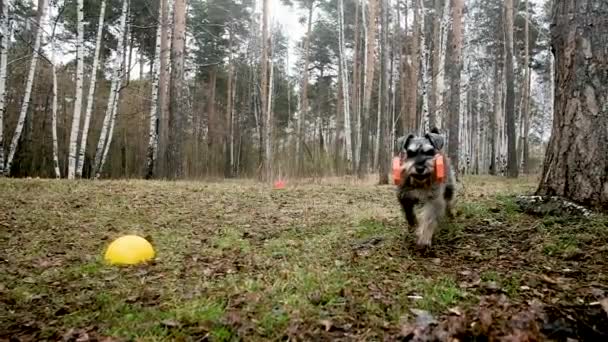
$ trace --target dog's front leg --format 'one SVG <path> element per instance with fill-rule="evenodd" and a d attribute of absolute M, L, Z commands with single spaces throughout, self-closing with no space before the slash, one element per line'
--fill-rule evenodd
<path fill-rule="evenodd" d="M 425 248 L 431 246 L 433 234 L 438 225 L 438 223 L 445 213 L 446 205 L 444 198 L 436 198 L 425 203 L 425 204 L 422 210 L 420 222 L 416 230 L 417 242 L 417 246 Z"/>

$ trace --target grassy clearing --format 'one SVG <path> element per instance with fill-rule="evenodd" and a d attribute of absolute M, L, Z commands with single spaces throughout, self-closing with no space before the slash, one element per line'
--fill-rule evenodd
<path fill-rule="evenodd" d="M 456 219 L 443 224 L 435 240 L 436 257 L 426 258 L 413 253 L 412 239 L 394 197 L 393 188 L 354 183 L 298 184 L 280 192 L 249 182 L 200 183 L 196 182 L 89 181 L 0 180 L 0 332 L 0 337 L 17 336 L 56 340 L 71 330 L 128 340 L 208 339 L 215 340 L 276 340 L 287 336 L 327 339 L 343 336 L 371 340 L 397 335 L 403 322 L 414 318 L 411 309 L 426 310 L 439 317 L 458 307 L 461 311 L 476 305 L 480 297 L 490 291 L 503 293 L 517 304 L 544 290 L 538 276 L 569 278 L 581 288 L 606 281 L 605 267 L 608 237 L 608 221 L 604 216 L 585 221 L 558 217 L 535 218 L 520 213 L 510 195 L 533 191 L 535 179 L 510 181 L 489 177 L 466 178 L 459 196 Z M 147 265 L 119 268 L 106 266 L 101 257 L 110 240 L 131 232 L 151 239 L 157 251 L 156 262 Z M 573 295 L 564 289 L 552 289 L 543 296 L 569 301 Z M 565 268 L 569 274 L 559 274 Z"/>

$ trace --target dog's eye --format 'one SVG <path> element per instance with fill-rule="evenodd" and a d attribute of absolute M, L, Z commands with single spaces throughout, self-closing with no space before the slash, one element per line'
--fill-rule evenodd
<path fill-rule="evenodd" d="M 417 155 L 417 151 L 407 150 L 407 156 L 408 158 L 412 158 L 416 156 Z"/>

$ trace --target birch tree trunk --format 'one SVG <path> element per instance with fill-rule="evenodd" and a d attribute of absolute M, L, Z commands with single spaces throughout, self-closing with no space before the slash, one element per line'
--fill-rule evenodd
<path fill-rule="evenodd" d="M 351 132 L 350 101 L 348 86 L 349 88 L 348 69 L 345 53 L 344 22 L 344 9 L 343 0 L 339 0 L 338 3 L 339 27 L 339 50 L 341 81 L 343 96 L 344 124 L 345 147 L 346 153 L 346 158 L 349 164 L 347 169 L 352 170 L 352 153 Z M 356 19 L 357 23 L 358 19 Z M 357 8 L 358 10 L 358 3 Z"/>
<path fill-rule="evenodd" d="M 296 153 L 295 152 L 296 164 L 296 169 L 299 174 L 301 171 L 303 159 L 302 146 L 304 142 L 304 126 L 308 111 L 308 88 L 310 49 L 310 43 L 312 31 L 312 25 L 314 1 L 310 0 L 308 11 L 308 17 L 307 32 L 304 47 L 304 68 L 302 78 L 301 88 L 300 105 L 297 126 Z"/>
<path fill-rule="evenodd" d="M 52 91 L 53 95 L 52 104 L 51 120 L 52 142 L 53 167 L 56 180 L 57 179 L 60 179 L 61 176 L 58 159 L 58 149 L 57 126 L 57 95 L 58 91 L 57 82 L 56 59 L 55 60 L 56 52 L 56 38 L 55 34 L 56 26 L 56 21 L 52 32 L 50 45 L 51 53 L 50 59 L 51 64 L 52 80 Z"/>
<path fill-rule="evenodd" d="M 74 108 L 69 144 L 68 167 L 68 179 L 74 179 L 76 175 L 76 169 L 78 153 L 78 139 L 80 131 L 80 118 L 82 110 L 83 80 L 84 58 L 84 45 L 84 0 L 77 0 L 77 56 L 76 79 L 76 86 Z"/>
<path fill-rule="evenodd" d="M 268 41 L 269 49 L 268 60 L 269 58 L 269 71 L 266 114 L 266 122 L 265 124 L 266 128 L 265 151 L 265 171 L 266 173 L 264 177 L 267 181 L 271 181 L 273 178 L 273 168 L 272 170 L 273 153 L 272 149 L 273 143 L 273 116 L 272 107 L 274 79 L 273 47 L 272 37 L 270 36 Z"/>
<path fill-rule="evenodd" d="M 234 135 L 233 108 L 234 69 L 232 57 L 233 45 L 233 36 L 232 32 L 233 28 L 231 26 L 228 28 L 229 32 L 228 62 L 227 69 L 228 67 L 228 75 L 226 97 L 226 112 L 225 119 L 226 123 L 225 142 L 226 157 L 225 164 L 225 178 L 231 178 L 233 174 L 234 158 Z"/>
<path fill-rule="evenodd" d="M 579 203 L 608 210 L 608 105 L 608 74 L 605 69 L 608 62 L 608 25 L 606 25 L 606 13 L 608 13 L 608 2 L 601 0 L 592 0 L 582 1 L 567 0 L 554 3 L 551 30 L 551 43 L 555 56 L 555 105 L 553 119 L 553 128 L 546 154 L 538 194 L 562 196 Z"/>
<path fill-rule="evenodd" d="M 513 0 L 505 0 L 505 13 L 506 47 L 506 82 L 507 86 L 506 101 L 506 112 L 507 134 L 508 151 L 507 174 L 508 177 L 517 178 L 519 171 L 519 165 L 517 160 L 516 137 L 516 132 L 515 121 L 516 121 L 514 104 L 515 100 L 514 85 L 513 55 L 514 51 L 514 45 L 513 38 L 514 34 L 513 27 Z"/>
<path fill-rule="evenodd" d="M 462 65 L 462 46 L 463 32 L 462 19 L 464 4 L 464 0 L 452 0 L 452 17 L 451 50 L 449 54 L 450 60 L 450 95 L 449 118 L 449 128 L 448 153 L 454 171 L 458 177 L 460 155 L 459 150 L 460 102 L 460 85 Z"/>
<path fill-rule="evenodd" d="M 419 41 L 420 33 L 419 20 L 420 16 L 419 11 L 419 4 L 418 0 L 413 0 L 413 9 L 414 17 L 411 36 L 407 36 L 406 40 L 408 48 L 407 50 L 405 66 L 406 80 L 407 87 L 405 93 L 405 106 L 403 116 L 404 131 L 410 133 L 415 133 L 419 127 L 417 120 L 418 85 L 418 77 L 420 61 L 420 56 Z"/>
<path fill-rule="evenodd" d="M 99 65 L 99 58 L 101 47 L 101 41 L 105 16 L 106 0 L 102 0 L 99 17 L 94 56 L 87 99 L 87 104 L 81 138 L 77 161 L 76 173 L 76 177 L 81 178 L 83 173 L 84 163 L 91 117 L 94 101 L 94 95 L 96 87 L 96 81 Z"/>
<path fill-rule="evenodd" d="M 10 39 L 8 23 L 8 3 L 1 1 L 0 4 L 0 49 L 0 178 L 4 173 L 5 160 L 4 151 L 4 133 L 3 129 L 4 125 L 4 119 L 3 121 L 6 105 L 6 91 L 7 69 L 8 45 L 8 40 Z"/>
<path fill-rule="evenodd" d="M 432 47 L 432 52 L 430 60 L 431 68 L 431 88 L 429 96 L 429 127 L 436 127 L 437 123 L 437 118 L 436 120 L 439 95 L 438 97 L 438 86 L 440 57 L 441 43 L 441 19 L 442 11 L 441 0 L 434 0 L 433 28 L 431 44 L 428 46 Z"/>
<path fill-rule="evenodd" d="M 114 65 L 113 76 L 105 115 L 95 155 L 95 159 L 93 171 L 95 179 L 99 178 L 107 155 L 111 141 L 115 119 L 117 105 L 119 98 L 119 94 L 122 78 L 122 73 L 124 66 L 124 61 L 123 57 L 125 41 L 124 40 L 124 33 L 126 29 L 126 20 L 128 5 L 128 1 L 124 1 L 121 13 L 120 22 L 120 33 L 118 39 L 116 53 L 117 54 Z"/>
<path fill-rule="evenodd" d="M 157 159 L 158 143 L 158 104 L 159 82 L 161 51 L 161 43 L 162 25 L 158 23 L 155 42 L 155 49 L 154 60 L 150 62 L 153 63 L 152 76 L 151 74 L 152 84 L 151 105 L 150 110 L 149 133 L 148 132 L 149 137 L 147 150 L 146 173 L 146 178 L 152 178 L 154 174 L 155 164 Z M 162 8 L 159 8 L 159 18 L 162 17 Z"/>
<path fill-rule="evenodd" d="M 27 79 L 25 93 L 22 104 L 15 131 L 11 143 L 5 169 L 4 171 L 6 175 L 10 175 L 12 164 L 21 136 L 27 115 L 33 85 L 37 62 L 39 57 L 43 31 L 40 27 L 46 27 L 47 7 L 47 0 L 40 0 L 40 10 L 39 21 L 36 25 L 36 31 L 33 52 Z"/>
<path fill-rule="evenodd" d="M 529 66 L 530 61 L 529 44 L 529 5 L 528 0 L 525 0 L 525 8 L 526 14 L 524 28 L 524 54 L 525 86 L 525 91 L 523 101 L 523 132 L 522 136 L 523 154 L 523 171 L 526 175 L 530 172 L 529 167 L 529 141 L 528 139 L 530 127 L 530 116 L 529 109 L 531 81 L 531 74 Z"/>
<path fill-rule="evenodd" d="M 360 155 L 359 160 L 358 177 L 363 178 L 366 174 L 368 170 L 369 129 L 370 119 L 370 110 L 374 73 L 374 57 L 376 33 L 376 24 L 378 0 L 369 0 L 369 16 L 367 25 L 366 40 L 366 52 L 364 88 L 363 106 L 362 125 L 362 134 Z"/>
<path fill-rule="evenodd" d="M 356 7 L 355 11 L 356 15 L 355 19 L 355 23 L 353 59 L 353 68 L 352 97 L 351 95 L 352 103 L 350 112 L 352 115 L 351 122 L 345 122 L 345 125 L 350 125 L 354 128 L 351 131 L 351 141 L 352 171 L 357 170 L 358 164 L 358 145 L 360 128 L 361 110 L 361 71 L 360 73 L 361 65 L 361 35 L 360 18 L 362 15 L 363 7 L 360 0 L 356 0 Z M 343 21 L 344 19 L 343 10 L 341 14 Z"/>
<path fill-rule="evenodd" d="M 425 13 L 424 3 L 422 0 L 418 0 L 419 2 L 418 6 L 421 12 L 420 19 L 419 33 L 420 39 L 420 56 L 422 59 L 422 109 L 420 127 L 419 133 L 422 134 L 432 128 L 430 125 L 429 108 L 429 93 L 428 89 L 429 81 L 429 53 L 427 47 L 427 41 L 425 31 Z"/>
<path fill-rule="evenodd" d="M 448 33 L 450 30 L 450 22 L 451 14 L 450 12 L 451 0 L 444 0 L 444 7 L 442 15 L 441 27 L 440 54 L 439 60 L 438 73 L 435 77 L 437 78 L 437 90 L 435 95 L 437 96 L 436 103 L 437 103 L 436 110 L 436 126 L 441 129 L 447 128 L 448 114 L 447 115 L 446 104 L 445 83 L 447 72 L 446 67 L 447 53 L 449 45 L 448 40 Z"/>
<path fill-rule="evenodd" d="M 362 50 L 363 58 L 362 70 L 360 74 L 362 74 L 362 83 L 357 87 L 359 88 L 358 95 L 359 98 L 357 120 L 357 134 L 354 158 L 356 160 L 357 172 L 359 171 L 362 154 L 361 150 L 363 126 L 363 100 L 367 83 L 367 70 L 368 64 L 367 60 L 368 56 L 367 52 L 368 38 L 368 32 L 366 2 L 365 0 L 361 0 L 361 13 L 363 32 L 363 46 Z"/>

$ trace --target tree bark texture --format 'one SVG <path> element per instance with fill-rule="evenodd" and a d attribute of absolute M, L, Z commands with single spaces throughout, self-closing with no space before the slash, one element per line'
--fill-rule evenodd
<path fill-rule="evenodd" d="M 10 175 L 12 164 L 21 136 L 28 112 L 37 62 L 39 57 L 43 30 L 39 27 L 46 27 L 45 22 L 46 18 L 47 0 L 42 0 L 39 7 L 40 11 L 38 18 L 38 23 L 35 24 L 36 29 L 34 47 L 33 46 L 34 52 L 31 60 L 27 79 L 25 92 L 15 131 L 13 135 L 4 171 L 6 175 Z"/>
<path fill-rule="evenodd" d="M 308 85 L 309 71 L 310 45 L 312 30 L 312 21 L 313 17 L 314 1 L 310 0 L 308 12 L 307 32 L 304 45 L 304 68 L 302 77 L 300 102 L 297 125 L 296 149 L 295 159 L 296 161 L 296 172 L 299 173 L 302 171 L 303 154 L 302 147 L 305 141 L 305 137 L 304 126 L 308 111 Z"/>
<path fill-rule="evenodd" d="M 173 30 L 171 38 L 171 67 L 169 93 L 169 130 L 168 163 L 171 167 L 170 168 L 169 178 L 174 179 L 184 176 L 184 151 L 185 129 L 184 125 L 185 121 L 184 100 L 183 92 L 184 86 L 184 61 L 186 22 L 186 0 L 174 0 L 173 23 Z"/>
<path fill-rule="evenodd" d="M 601 0 L 566 0 L 555 3 L 553 11 L 553 23 L 551 31 L 552 49 L 556 60 L 555 71 L 555 102 L 553 128 L 544 162 L 542 177 L 538 191 L 539 195 L 558 195 L 582 204 L 608 209 L 608 105 L 608 75 L 606 67 L 608 63 L 608 2 Z"/>
<path fill-rule="evenodd" d="M 517 158 L 516 129 L 515 103 L 513 54 L 514 52 L 514 33 L 513 4 L 513 0 L 505 0 L 505 25 L 506 47 L 506 84 L 507 88 L 506 97 L 506 110 L 507 136 L 508 151 L 507 152 L 507 176 L 514 178 L 518 177 L 519 167 Z"/>
<path fill-rule="evenodd" d="M 0 10 L 0 81 L 0 177 L 4 174 L 5 159 L 4 150 L 4 115 L 6 108 L 6 94 L 7 68 L 8 46 L 9 35 L 8 14 L 8 4 L 1 0 L 0 4 L 2 7 Z"/>
<path fill-rule="evenodd" d="M 83 70 L 84 70 L 84 2 L 83 0 L 77 0 L 77 56 L 76 79 L 76 84 L 75 99 L 69 145 L 68 168 L 67 179 L 74 179 L 76 175 L 77 160 L 78 154 L 78 141 L 80 130 L 80 120 L 82 109 L 82 104 L 84 76 Z"/>
<path fill-rule="evenodd" d="M 463 31 L 462 19 L 464 4 L 464 0 L 452 0 L 452 18 L 451 47 L 449 56 L 450 84 L 449 128 L 448 155 L 450 159 L 453 170 L 457 175 L 459 170 L 459 152 L 460 106 L 460 85 L 462 65 L 462 53 Z"/>
<path fill-rule="evenodd" d="M 93 63 L 89 85 L 89 89 L 87 99 L 87 104 L 81 138 L 77 159 L 76 176 L 78 178 L 82 177 L 89 129 L 94 101 L 94 95 L 96 87 L 96 79 L 98 71 L 101 46 L 101 41 L 105 16 L 106 0 L 103 0 L 101 4 L 98 24 L 96 42 Z"/>
<path fill-rule="evenodd" d="M 370 121 L 370 109 L 374 75 L 374 66 L 375 62 L 374 53 L 375 49 L 377 8 L 378 8 L 378 0 L 369 0 L 369 12 L 366 42 L 366 64 L 365 86 L 363 100 L 362 131 L 361 147 L 359 160 L 358 177 L 363 178 L 368 170 L 368 162 L 369 136 L 368 136 Z"/>
<path fill-rule="evenodd" d="M 153 66 L 151 78 L 152 80 L 152 88 L 150 112 L 149 127 L 148 136 L 149 134 L 146 160 L 146 170 L 145 172 L 146 178 L 152 178 L 155 166 L 154 165 L 157 159 L 158 143 L 158 104 L 159 82 L 161 51 L 161 42 L 162 26 L 159 22 L 157 29 L 155 43 L 155 51 L 154 60 L 152 60 Z M 162 7 L 159 10 L 159 17 L 162 17 Z"/>
<path fill-rule="evenodd" d="M 389 128 L 389 79 L 390 78 L 389 71 L 390 55 L 388 50 L 389 20 L 389 0 L 382 0 L 382 24 L 381 47 L 381 91 L 378 96 L 382 97 L 378 100 L 382 103 L 381 110 L 377 113 L 381 118 L 381 128 L 379 132 L 378 141 L 379 148 L 378 153 L 379 184 L 389 184 L 389 176 L 390 154 L 388 146 Z"/>
<path fill-rule="evenodd" d="M 169 62 L 169 30 L 170 28 L 168 16 L 169 11 L 168 0 L 160 0 L 159 3 L 161 15 L 160 21 L 161 29 L 161 43 L 159 81 L 159 103 L 158 146 L 156 167 L 154 172 L 157 178 L 166 177 L 168 168 L 167 161 L 167 157 L 169 140 L 169 110 L 168 106 L 169 102 L 168 96 L 169 74 L 170 67 Z"/>

